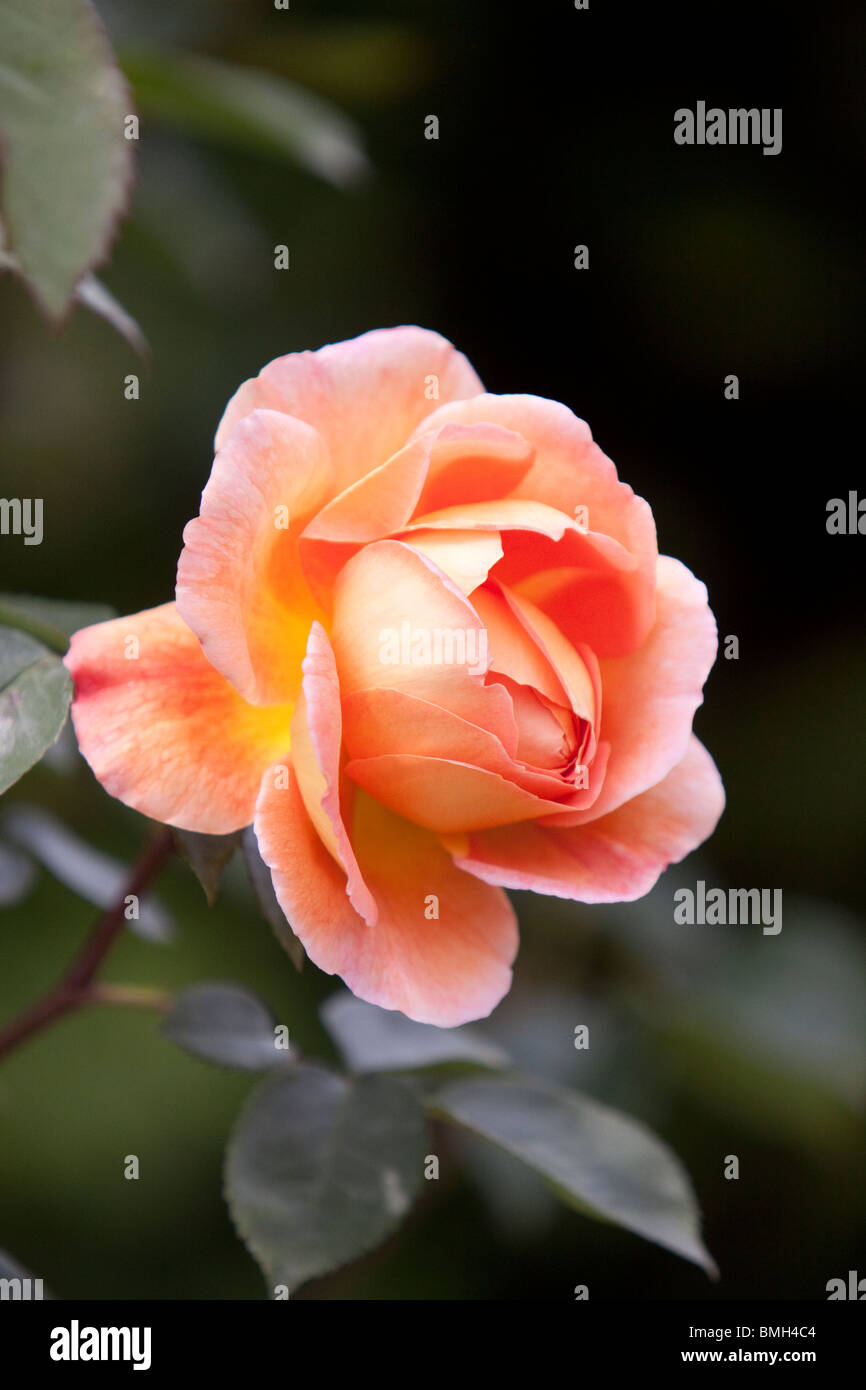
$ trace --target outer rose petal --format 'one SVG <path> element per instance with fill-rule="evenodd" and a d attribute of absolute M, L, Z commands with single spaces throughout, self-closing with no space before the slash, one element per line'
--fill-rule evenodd
<path fill-rule="evenodd" d="M 573 517 L 578 507 L 588 507 L 590 531 L 617 540 L 636 560 L 636 569 L 542 574 L 533 579 L 525 594 L 554 618 L 572 643 L 587 642 L 600 655 L 621 655 L 638 647 L 653 622 L 654 573 L 657 550 L 654 521 L 648 504 L 618 479 L 615 466 L 593 442 L 589 427 L 564 405 L 534 396 L 485 394 L 471 399 L 443 404 L 423 426 L 430 430 L 450 421 L 469 424 L 489 421 L 522 434 L 535 449 L 535 462 L 510 496 L 543 503 Z M 513 583 L 515 576 L 504 569 L 505 582 Z"/>
<path fill-rule="evenodd" d="M 206 656 L 250 702 L 261 704 L 292 700 L 298 691 L 301 663 L 311 622 L 319 611 L 309 593 L 300 568 L 296 539 L 304 521 L 326 492 L 331 469 L 322 438 L 306 424 L 271 410 L 257 410 L 241 421 L 218 454 L 202 497 L 200 515 L 186 525 L 177 578 L 178 611 L 201 640 Z"/>
<path fill-rule="evenodd" d="M 706 588 L 680 561 L 661 556 L 658 563 L 657 621 L 643 646 L 631 656 L 600 662 L 604 707 L 600 734 L 612 747 L 603 790 L 592 808 L 583 813 L 584 820 L 594 820 L 658 783 L 683 757 L 688 746 L 694 714 L 703 700 L 702 688 L 714 661 L 717 648 L 716 622 L 708 605 Z"/>
<path fill-rule="evenodd" d="M 431 376 L 437 379 L 439 401 L 450 401 L 477 394 L 483 387 L 467 359 L 440 335 L 413 326 L 371 331 L 351 341 L 329 345 L 317 351 L 290 354 L 268 363 L 257 377 L 244 383 L 229 402 L 217 432 L 216 443 L 219 448 L 238 421 L 257 407 L 269 407 L 312 424 L 326 440 L 335 469 L 334 492 L 339 492 L 401 449 L 412 432 L 430 413 L 433 403 L 428 396 Z"/>
<path fill-rule="evenodd" d="M 448 840 L 457 864 L 487 882 L 590 903 L 630 901 L 646 895 L 668 864 L 681 860 L 712 834 L 725 806 L 724 790 L 718 770 L 704 746 L 692 734 L 685 756 L 658 785 L 590 824 L 568 829 L 558 829 L 551 825 L 524 824 L 490 830 Z"/>
<path fill-rule="evenodd" d="M 158 821 L 184 829 L 213 834 L 229 833 L 251 823 L 262 773 L 289 747 L 290 706 L 274 706 L 264 709 L 249 705 L 206 659 L 197 640 L 171 603 L 84 629 L 74 634 L 65 661 L 77 688 L 71 714 L 82 753 L 109 794 Z M 126 659 L 131 636 L 138 641 L 138 658 Z"/>
<path fill-rule="evenodd" d="M 288 789 L 279 790 L 265 777 L 254 823 L 262 855 L 272 870 L 276 895 L 312 961 L 322 970 L 340 975 L 356 996 L 385 1008 L 398 1009 L 415 1020 L 449 1028 L 487 1015 L 508 991 L 518 942 L 515 917 L 505 894 L 458 870 L 434 836 L 400 819 L 359 793 L 351 833 L 357 860 L 378 907 L 378 921 L 366 924 L 347 900 L 345 876 L 319 839 L 305 808 L 292 772 Z M 432 895 L 437 899 L 438 919 L 425 916 Z"/>

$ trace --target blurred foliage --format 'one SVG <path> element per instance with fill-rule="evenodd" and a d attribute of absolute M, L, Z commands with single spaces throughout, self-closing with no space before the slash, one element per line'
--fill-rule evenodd
<path fill-rule="evenodd" d="M 368 166 L 359 135 L 352 124 L 328 103 L 287 80 L 266 72 L 193 56 L 180 56 L 158 49 L 150 52 L 139 50 L 125 56 L 124 67 L 131 80 L 144 118 L 153 117 L 177 129 L 219 144 L 228 143 L 253 153 L 288 156 L 338 187 L 350 187 L 367 173 Z"/>

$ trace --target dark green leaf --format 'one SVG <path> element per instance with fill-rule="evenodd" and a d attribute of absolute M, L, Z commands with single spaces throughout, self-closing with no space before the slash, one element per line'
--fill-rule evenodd
<path fill-rule="evenodd" d="M 262 1268 L 270 1286 L 284 1285 L 291 1290 L 352 1260 L 382 1242 L 406 1215 L 422 1179 L 427 1130 L 420 1104 L 410 1089 L 395 1079 L 378 1076 L 347 1080 L 317 1067 L 305 1066 L 265 1082 L 255 1093 L 242 1113 L 226 1156 L 226 1197 L 238 1232 Z"/>
<path fill-rule="evenodd" d="M 240 843 L 240 832 L 223 835 L 212 835 L 176 829 L 173 833 L 178 848 L 189 864 L 202 886 L 208 903 L 212 906 L 215 902 L 223 871 Z"/>
<path fill-rule="evenodd" d="M 270 871 L 262 859 L 258 848 L 258 844 L 252 827 L 247 827 L 242 833 L 242 851 L 250 882 L 261 912 L 298 971 L 302 969 L 305 956 L 302 944 L 295 935 L 280 906 L 275 894 Z"/>
<path fill-rule="evenodd" d="M 51 318 L 64 314 L 81 279 L 104 255 L 126 201 L 131 174 L 133 144 L 124 137 L 124 122 L 131 109 L 129 94 L 91 0 L 5 0 L 0 9 L 0 129 L 3 138 L 2 209 L 7 249 L 16 255 L 24 275 Z"/>
<path fill-rule="evenodd" d="M 68 650 L 70 636 L 80 629 L 115 617 L 115 611 L 107 605 L 94 603 L 82 603 L 3 593 L 0 597 L 0 623 L 27 633 L 62 655 Z"/>
<path fill-rule="evenodd" d="M 416 1069 L 454 1062 L 466 1062 L 488 1067 L 507 1065 L 508 1060 L 504 1053 L 470 1028 L 443 1029 L 413 1021 L 398 1012 L 382 1009 L 342 992 L 333 995 L 322 1005 L 321 1014 L 323 1023 L 354 1071 L 363 1072 Z"/>
<path fill-rule="evenodd" d="M 0 626 L 0 793 L 6 790 L 37 762 L 57 737 L 65 722 L 72 695 L 72 681 L 62 662 L 28 634 Z"/>
<path fill-rule="evenodd" d="M 189 988 L 176 997 L 161 1025 L 161 1030 L 167 1037 L 193 1055 L 222 1066 L 257 1071 L 283 1066 L 297 1055 L 290 1049 L 278 1047 L 274 1019 L 267 1008 L 259 998 L 237 985 L 217 982 L 203 982 Z"/>
<path fill-rule="evenodd" d="M 183 130 L 211 141 L 225 142 L 256 153 L 291 158 L 339 188 L 358 183 L 370 167 L 356 125 L 330 103 L 275 73 L 225 63 L 209 58 L 140 50 L 124 56 L 124 65 L 144 114 L 162 119 Z"/>
<path fill-rule="evenodd" d="M 698 1210 L 688 1177 L 674 1153 L 643 1124 L 578 1093 L 536 1079 L 515 1075 L 479 1077 L 453 1082 L 438 1090 L 431 1100 L 434 1112 L 493 1142 L 538 1171 L 565 1200 L 587 1214 L 614 1222 L 690 1260 L 715 1277 L 715 1265 L 700 1239 Z"/>

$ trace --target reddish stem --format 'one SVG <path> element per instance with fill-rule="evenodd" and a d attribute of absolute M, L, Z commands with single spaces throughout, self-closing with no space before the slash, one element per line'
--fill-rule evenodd
<path fill-rule="evenodd" d="M 127 885 L 116 903 L 103 914 L 65 974 L 44 996 L 19 1014 L 0 1030 L 0 1058 L 54 1020 L 91 1002 L 93 981 L 99 968 L 125 923 L 126 900 L 130 896 L 140 897 L 167 860 L 173 849 L 173 839 L 170 829 L 164 828 L 153 837 L 134 869 Z"/>

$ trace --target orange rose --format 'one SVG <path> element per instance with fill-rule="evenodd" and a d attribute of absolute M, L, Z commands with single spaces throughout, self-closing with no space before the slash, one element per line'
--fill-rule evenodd
<path fill-rule="evenodd" d="M 276 359 L 234 394 L 216 434 L 217 453 L 198 517 L 185 530 L 174 603 L 77 632 L 66 660 L 77 686 L 72 716 L 83 754 L 108 792 L 156 820 L 198 832 L 225 833 L 253 823 L 280 902 L 311 959 L 366 1000 L 447 1027 L 486 1015 L 509 989 L 518 931 L 503 887 L 525 888 L 588 902 L 630 900 L 646 893 L 666 866 L 691 851 L 713 831 L 725 802 L 719 774 L 691 727 L 716 650 L 716 630 L 704 587 L 677 560 L 658 556 L 653 518 L 567 407 L 535 396 L 488 396 L 467 360 L 436 334 L 411 327 L 372 332 L 350 342 Z"/>

